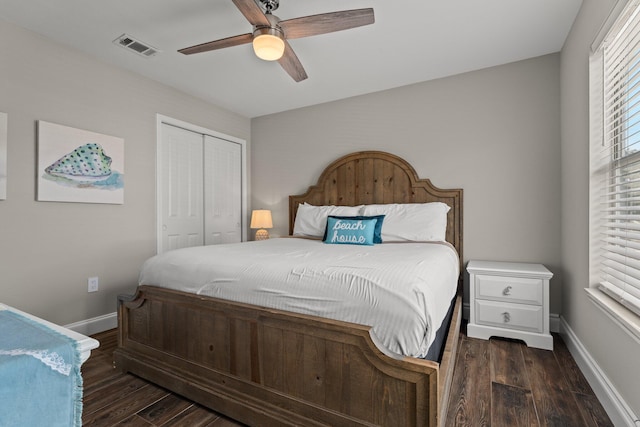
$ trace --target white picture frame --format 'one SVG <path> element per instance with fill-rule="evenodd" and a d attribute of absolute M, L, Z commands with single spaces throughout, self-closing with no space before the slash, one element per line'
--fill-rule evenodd
<path fill-rule="evenodd" d="M 121 138 L 38 120 L 38 163 L 37 178 L 38 182 L 37 201 L 89 203 L 124 204 L 124 140 Z"/>
<path fill-rule="evenodd" d="M 6 113 L 0 112 L 0 200 L 6 200 L 7 194 L 7 156 L 8 134 L 8 114 Z"/>

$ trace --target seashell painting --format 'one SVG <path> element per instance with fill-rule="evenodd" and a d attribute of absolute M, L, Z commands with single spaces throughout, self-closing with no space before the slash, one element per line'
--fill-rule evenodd
<path fill-rule="evenodd" d="M 45 173 L 50 175 L 64 178 L 80 182 L 89 182 L 102 181 L 108 179 L 112 174 L 111 167 L 112 159 L 106 155 L 102 146 L 95 143 L 88 143 L 77 148 L 59 159 L 45 169 Z"/>
<path fill-rule="evenodd" d="M 38 167 L 41 172 L 38 178 L 38 201 L 54 201 L 96 203 L 109 203 L 122 204 L 124 200 L 124 141 L 120 138 L 41 121 L 38 121 Z"/>

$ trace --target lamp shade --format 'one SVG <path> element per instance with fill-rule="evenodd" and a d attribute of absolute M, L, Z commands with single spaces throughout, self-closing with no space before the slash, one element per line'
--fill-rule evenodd
<path fill-rule="evenodd" d="M 250 228 L 262 229 L 273 228 L 271 210 L 253 210 L 252 214 Z"/>
<path fill-rule="evenodd" d="M 252 44 L 255 54 L 261 59 L 269 61 L 279 60 L 283 56 L 285 48 L 285 44 L 281 34 L 278 30 L 271 28 L 259 28 L 254 32 L 254 36 Z"/>

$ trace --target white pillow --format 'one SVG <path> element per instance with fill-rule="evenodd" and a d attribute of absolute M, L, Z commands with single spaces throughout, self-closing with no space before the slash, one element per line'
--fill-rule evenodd
<path fill-rule="evenodd" d="M 380 215 L 385 215 L 382 227 L 382 242 L 412 241 L 446 241 L 447 212 L 451 209 L 447 204 L 438 202 L 432 203 L 408 204 L 389 204 L 367 205 L 363 207 L 361 215 L 365 216 Z"/>
<path fill-rule="evenodd" d="M 299 204 L 294 224 L 293 235 L 316 237 L 323 238 L 327 222 L 328 215 L 345 216 L 359 216 L 363 205 L 357 206 L 316 206 L 305 203 Z"/>

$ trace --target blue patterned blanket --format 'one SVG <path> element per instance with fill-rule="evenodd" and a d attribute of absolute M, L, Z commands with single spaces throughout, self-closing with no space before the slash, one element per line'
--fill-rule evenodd
<path fill-rule="evenodd" d="M 80 357 L 75 340 L 21 315 L 8 310 L 0 310 L 0 426 L 7 427 L 58 427 L 81 426 L 82 404 L 82 378 L 80 370 Z"/>

